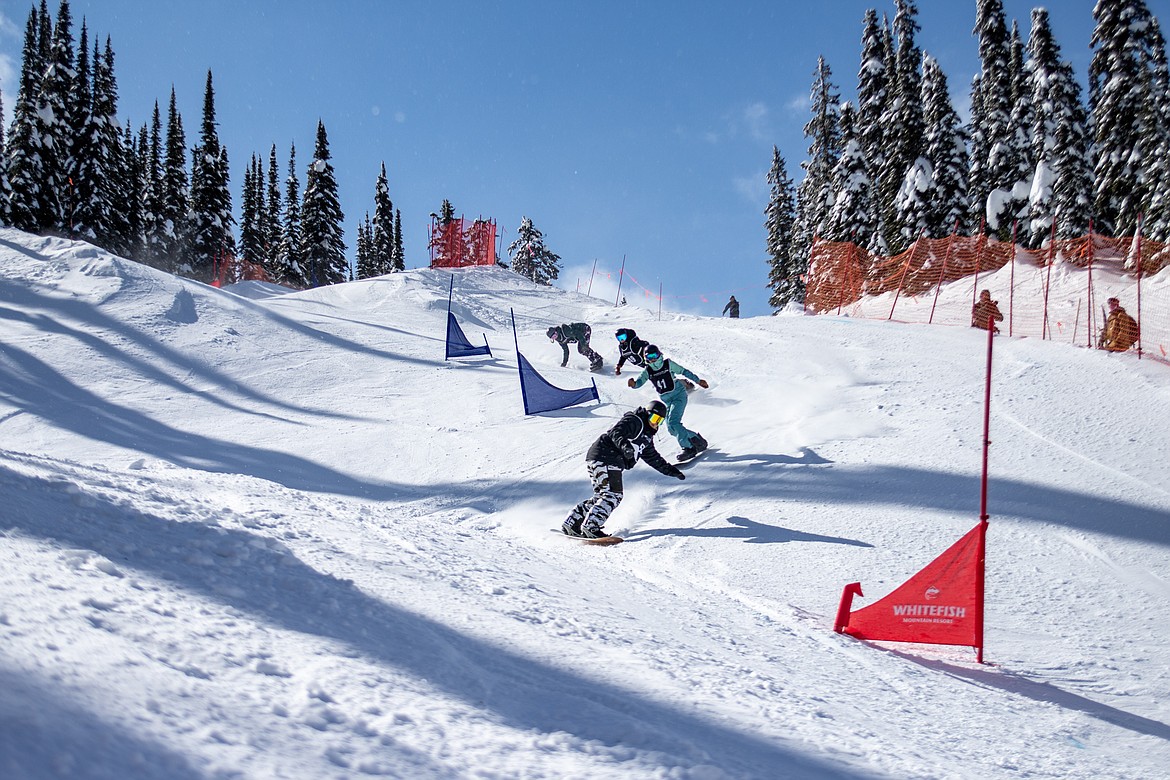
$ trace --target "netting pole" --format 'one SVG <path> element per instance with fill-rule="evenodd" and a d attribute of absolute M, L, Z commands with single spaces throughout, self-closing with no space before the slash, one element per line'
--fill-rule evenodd
<path fill-rule="evenodd" d="M 1087 318 L 1087 348 L 1093 348 L 1093 336 L 1095 321 L 1093 314 L 1093 297 L 1092 270 L 1094 258 L 1093 229 L 1093 221 L 1091 217 L 1088 224 L 1087 244 L 1088 254 L 1087 270 L 1088 268 L 1087 281 L 1087 307 L 1088 311 Z"/>
<path fill-rule="evenodd" d="M 662 282 L 660 282 L 660 292 L 658 298 L 658 318 L 661 322 L 662 314 L 662 307 L 663 289 Z"/>
<path fill-rule="evenodd" d="M 591 290 L 594 277 L 596 271 L 597 261 L 596 257 L 595 259 L 591 274 L 587 292 L 587 295 L 591 296 Z"/>
<path fill-rule="evenodd" d="M 928 324 L 932 324 L 934 314 L 942 284 L 944 283 L 946 270 L 956 236 L 959 220 L 956 219 L 950 236 L 948 242 L 947 250 L 944 256 L 942 267 L 936 287 L 936 291 L 930 315 L 928 319 Z"/>
<path fill-rule="evenodd" d="M 617 294 L 615 297 L 615 307 L 617 306 L 620 300 L 620 292 L 623 276 L 624 278 L 624 268 L 626 260 L 626 256 L 624 254 L 621 268 L 619 274 L 619 283 L 617 287 Z"/>
<path fill-rule="evenodd" d="M 986 239 L 985 226 L 985 218 L 981 223 L 979 237 L 977 240 L 975 262 L 975 270 L 973 280 L 973 284 L 971 304 L 973 310 L 977 300 L 978 292 L 978 281 L 981 268 L 981 261 Z"/>
<path fill-rule="evenodd" d="M 1046 339 L 1046 334 L 1050 334 L 1048 307 L 1051 273 L 1052 267 L 1055 263 L 1056 255 L 1055 232 L 1055 220 L 1053 220 L 1051 231 L 1051 254 L 1048 265 L 1044 288 L 1043 309 L 1042 336 L 1042 340 Z"/>
<path fill-rule="evenodd" d="M 1141 312 L 1142 308 L 1141 284 L 1142 280 L 1142 259 L 1141 255 L 1142 243 L 1143 214 L 1139 213 L 1137 219 L 1136 242 L 1137 268 L 1137 291 L 1136 295 L 1137 307 L 1137 318 L 1138 328 L 1137 349 L 1138 359 L 1140 360 L 1142 356 L 1141 328 L 1142 316 Z"/>
<path fill-rule="evenodd" d="M 923 228 L 918 238 L 912 246 L 905 262 L 899 282 L 899 286 L 892 304 L 888 320 L 892 320 L 895 308 L 904 284 L 905 277 L 911 262 L 916 252 L 918 246 L 925 234 L 925 228 Z"/>

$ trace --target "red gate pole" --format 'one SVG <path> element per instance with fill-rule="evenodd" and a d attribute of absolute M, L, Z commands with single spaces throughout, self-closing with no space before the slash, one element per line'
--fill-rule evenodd
<path fill-rule="evenodd" d="M 928 324 L 932 324 L 933 316 L 941 288 L 945 278 L 946 269 L 956 236 L 959 220 L 956 219 L 949 240 L 938 282 L 936 286 L 936 292 L 932 306 L 930 317 L 928 319 Z"/>
<path fill-rule="evenodd" d="M 987 344 L 983 449 L 981 485 L 981 497 L 980 520 L 982 526 L 977 549 L 976 580 L 976 596 L 979 607 L 979 619 L 975 626 L 975 636 L 978 663 L 983 664 L 983 622 L 985 587 L 985 539 L 989 516 L 987 504 L 989 451 L 990 443 L 990 414 L 994 325 L 994 319 L 989 314 L 987 322 L 988 339 Z"/>
<path fill-rule="evenodd" d="M 627 256 L 623 255 L 623 260 L 620 272 L 619 273 L 619 283 L 617 289 L 617 294 L 615 297 L 615 306 L 617 306 L 619 302 L 620 298 L 620 292 L 623 276 L 624 278 L 624 268 Z"/>
<path fill-rule="evenodd" d="M 1091 217 L 1088 225 L 1087 246 L 1088 250 L 1087 275 L 1087 343 L 1087 347 L 1093 349 L 1093 335 L 1095 323 L 1093 312 L 1093 299 L 1092 268 L 1094 259 L 1093 230 L 1093 221 Z"/>

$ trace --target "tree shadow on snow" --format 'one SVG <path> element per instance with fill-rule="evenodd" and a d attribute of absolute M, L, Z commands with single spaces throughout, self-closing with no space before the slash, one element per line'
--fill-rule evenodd
<path fill-rule="evenodd" d="M 354 584 L 308 566 L 279 541 L 240 529 L 177 521 L 136 511 L 95 492 L 62 490 L 59 482 L 22 475 L 0 464 L 0 492 L 14 499 L 0 519 L 0 530 L 15 531 L 67 548 L 90 550 L 117 565 L 166 582 L 279 628 L 340 642 L 375 663 L 396 668 L 471 709 L 489 711 L 503 723 L 523 733 L 564 734 L 597 744 L 578 747 L 588 753 L 644 768 L 654 761 L 666 772 L 709 771 L 713 765 L 733 776 L 778 776 L 824 780 L 867 777 L 870 773 L 844 770 L 769 739 L 738 731 L 697 714 L 686 700 L 673 706 L 610 684 L 598 676 L 585 677 L 465 633 L 364 593 Z M 485 594 L 465 591 L 459 598 L 490 598 Z M 386 747 L 375 733 L 370 742 Z"/>
<path fill-rule="evenodd" d="M 872 547 L 873 545 L 857 540 L 807 533 L 778 526 L 768 525 L 737 516 L 731 516 L 726 520 L 731 526 L 694 528 L 661 528 L 633 531 L 624 538 L 628 541 L 642 541 L 655 537 L 723 538 L 744 541 L 750 544 L 766 544 L 800 542 L 827 543 L 864 547 Z"/>

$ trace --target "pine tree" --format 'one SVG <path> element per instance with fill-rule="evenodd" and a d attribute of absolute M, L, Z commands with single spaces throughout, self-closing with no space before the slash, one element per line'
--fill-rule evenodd
<path fill-rule="evenodd" d="M 262 258 L 263 250 L 263 239 L 260 218 L 262 206 L 258 198 L 261 184 L 257 180 L 258 161 L 254 153 L 244 174 L 241 209 L 239 253 L 241 258 L 254 264 Z"/>
<path fill-rule="evenodd" d="M 139 165 L 133 130 L 128 121 L 126 127 L 115 135 L 113 143 L 108 146 L 110 179 L 107 185 L 113 182 L 116 186 L 110 186 L 110 218 L 106 227 L 107 237 L 103 243 L 111 251 L 124 257 L 132 257 L 143 241 L 144 227 L 140 194 L 142 186 L 143 172 Z"/>
<path fill-rule="evenodd" d="M 878 222 L 874 200 L 874 190 L 867 160 L 855 128 L 855 111 L 849 102 L 842 104 L 840 122 L 842 141 L 842 153 L 834 169 L 832 190 L 835 194 L 835 200 L 829 215 L 824 237 L 831 241 L 847 241 L 867 245 L 876 240 Z"/>
<path fill-rule="evenodd" d="M 279 184 L 279 173 L 275 143 L 270 149 L 267 173 L 266 202 L 266 213 L 264 223 L 264 255 L 262 263 L 268 276 L 273 279 L 279 278 L 280 258 L 280 249 L 283 239 L 282 202 Z"/>
<path fill-rule="evenodd" d="M 162 212 L 163 194 L 163 174 L 162 153 L 163 145 L 160 108 L 156 99 L 153 108 L 149 133 L 142 163 L 143 175 L 142 189 L 143 235 L 142 262 L 157 267 L 164 267 L 162 254 L 160 250 L 164 228 Z"/>
<path fill-rule="evenodd" d="M 925 225 L 928 236 L 940 238 L 948 235 L 961 226 L 968 213 L 967 177 L 969 166 L 966 140 L 961 121 L 951 102 L 946 76 L 936 60 L 928 55 L 923 56 L 922 99 L 925 126 L 923 156 L 930 161 L 932 170 Z"/>
<path fill-rule="evenodd" d="M 177 273 L 190 276 L 194 269 L 188 246 L 188 238 L 190 234 L 190 221 L 189 217 L 190 197 L 189 180 L 186 165 L 186 139 L 181 116 L 178 111 L 175 91 L 172 86 L 169 103 L 165 147 L 164 169 L 162 173 L 161 228 L 156 243 L 156 251 L 162 268 Z"/>
<path fill-rule="evenodd" d="M 531 219 L 524 215 L 517 232 L 517 238 L 508 248 L 508 252 L 512 259 L 512 270 L 537 284 L 550 285 L 559 275 L 561 258 L 545 246 L 543 235 L 534 225 Z M 445 200 L 444 205 L 450 205 Z"/>
<path fill-rule="evenodd" d="M 774 145 L 772 165 L 767 178 L 770 188 L 770 199 L 764 213 L 767 236 L 766 250 L 769 257 L 769 287 L 773 290 L 768 304 L 777 312 L 789 303 L 803 301 L 805 291 L 804 276 L 807 271 L 807 256 L 793 253 L 795 233 L 795 192 L 793 184 L 787 173 L 785 162 L 778 149 Z"/>
<path fill-rule="evenodd" d="M 1148 151 L 1143 161 L 1143 177 L 1146 183 L 1147 198 L 1144 204 L 1143 232 L 1154 240 L 1165 241 L 1170 237 L 1170 196 L 1165 185 L 1170 179 L 1170 104 L 1170 67 L 1167 62 L 1165 40 L 1156 19 L 1151 19 L 1150 39 L 1151 43 L 1152 93 L 1154 99 L 1147 109 L 1150 115 L 1146 122 L 1153 136 L 1143 145 Z"/>
<path fill-rule="evenodd" d="M 396 209 L 395 214 L 394 237 L 394 256 L 393 260 L 392 271 L 396 272 L 405 270 L 405 261 L 402 226 L 401 211 Z"/>
<path fill-rule="evenodd" d="M 296 151 L 294 143 L 290 147 L 290 154 L 286 182 L 285 213 L 283 235 L 277 269 L 277 281 L 301 289 L 309 287 L 309 278 L 302 249 L 301 224 L 300 186 L 296 171 Z"/>
<path fill-rule="evenodd" d="M 314 287 L 345 282 L 350 274 L 343 239 L 343 214 L 340 206 L 336 181 L 330 155 L 327 135 L 323 122 L 319 121 L 313 162 L 309 166 L 306 178 L 306 186 L 301 216 L 301 232 L 303 252 L 309 271 L 310 284 Z"/>
<path fill-rule="evenodd" d="M 398 270 L 395 266 L 394 227 L 394 209 L 390 198 L 385 164 L 383 161 L 377 182 L 374 200 L 375 206 L 369 250 L 371 275 L 382 275 Z M 359 268 L 359 279 L 362 274 Z"/>
<path fill-rule="evenodd" d="M 0 121 L 0 224 L 9 224 L 11 192 L 7 174 L 8 169 L 4 127 Z M 0 117 L 4 116 L 2 91 L 0 91 Z"/>
<path fill-rule="evenodd" d="M 69 138 L 72 144 L 68 157 L 67 177 L 69 213 L 66 220 L 69 235 L 83 238 L 93 243 L 98 243 L 96 225 L 104 221 L 100 215 L 101 204 L 98 198 L 98 184 L 93 167 L 97 155 L 96 140 L 93 131 L 93 113 L 94 91 L 91 86 L 91 73 L 87 27 L 83 19 L 79 37 L 77 58 L 69 102 Z"/>
<path fill-rule="evenodd" d="M 45 64 L 39 43 L 40 17 L 37 10 L 32 9 L 26 26 L 19 88 L 8 144 L 8 172 L 10 192 L 8 218 L 12 227 L 32 233 L 39 230 L 38 216 L 44 173 L 37 137 L 37 105 L 41 76 Z"/>
<path fill-rule="evenodd" d="M 356 278 L 361 279 L 371 278 L 379 275 L 376 261 L 374 260 L 371 250 L 373 228 L 371 222 L 369 213 L 366 212 L 363 220 L 359 220 L 356 238 L 356 252 L 355 256 Z"/>
<path fill-rule="evenodd" d="M 970 176 L 973 215 L 975 219 L 986 217 L 988 229 L 1005 238 L 1010 235 L 1013 217 L 1012 196 L 1018 177 L 1018 161 L 1008 153 L 1012 146 L 1011 113 L 1011 96 L 1012 78 L 1009 66 L 1009 38 L 1001 0 L 977 0 L 975 33 L 979 39 L 979 54 L 982 65 L 978 96 L 981 102 L 978 112 L 981 123 L 977 130 L 977 151 L 986 155 L 975 162 L 979 169 Z"/>
<path fill-rule="evenodd" d="M 1090 44 L 1094 51 L 1089 70 L 1089 94 L 1096 155 L 1095 176 L 1095 216 L 1098 231 L 1111 235 L 1133 233 L 1145 190 L 1142 172 L 1143 140 L 1155 135 L 1147 125 L 1150 115 L 1146 109 L 1155 98 L 1150 63 L 1154 60 L 1149 34 L 1152 18 L 1143 0 L 1098 0 L 1092 12 L 1096 23 Z"/>
<path fill-rule="evenodd" d="M 797 213 L 793 252 L 801 258 L 807 258 L 815 238 L 823 235 L 827 226 L 830 210 L 834 202 L 833 183 L 833 172 L 841 152 L 840 127 L 840 98 L 832 82 L 830 69 L 823 57 L 819 57 L 812 92 L 811 118 L 804 128 L 804 136 L 810 140 L 807 160 L 801 164 L 806 176 L 797 189 Z"/>
<path fill-rule="evenodd" d="M 79 181 L 75 191 L 86 204 L 79 212 L 85 214 L 89 233 L 98 244 L 132 256 L 141 245 L 142 238 L 139 234 L 141 211 L 140 193 L 124 193 L 128 180 L 120 177 L 130 169 L 138 170 L 137 161 L 129 158 L 134 155 L 134 143 L 126 145 L 117 119 L 117 86 L 114 74 L 114 56 L 111 40 L 107 37 L 103 53 L 95 44 L 92 69 L 93 79 L 91 107 L 87 114 L 86 135 L 88 139 L 84 146 L 88 157 L 77 166 L 78 174 L 86 170 L 84 189 Z M 131 214 L 126 211 L 127 206 L 137 208 L 137 213 Z"/>
<path fill-rule="evenodd" d="M 1047 10 L 1039 8 L 1032 11 L 1028 48 L 1029 93 L 1024 96 L 1032 107 L 1030 155 L 1035 164 L 1029 198 L 1028 244 L 1039 247 L 1051 234 L 1052 223 L 1055 219 L 1058 237 L 1069 238 L 1085 234 L 1091 209 L 1091 184 L 1085 123 L 1086 115 L 1080 96 L 1080 87 L 1069 64 L 1061 59 L 1059 47 L 1052 34 Z"/>
<path fill-rule="evenodd" d="M 227 152 L 221 145 L 218 136 L 212 79 L 212 74 L 209 69 L 206 82 L 200 143 L 192 152 L 190 211 L 190 236 L 188 244 L 193 277 L 207 282 L 212 279 L 216 264 L 235 254 L 235 243 L 232 227 L 234 223 L 230 191 Z"/>
<path fill-rule="evenodd" d="M 887 61 L 892 62 L 892 54 L 886 50 L 888 35 L 878 21 L 876 11 L 872 9 L 866 11 L 863 30 L 861 64 L 858 76 L 858 105 L 856 121 L 856 134 L 862 153 L 868 164 L 872 187 L 873 212 L 877 222 L 876 231 L 877 239 L 870 248 L 875 251 L 886 252 L 885 223 L 894 217 L 893 203 L 896 191 L 885 192 L 882 188 L 881 173 L 888 163 L 885 136 L 887 125 L 883 119 L 889 111 L 892 72 L 887 67 Z"/>
<path fill-rule="evenodd" d="M 42 163 L 42 181 L 36 218 L 38 230 L 63 234 L 69 232 L 71 211 L 75 196 L 71 191 L 69 179 L 73 129 L 70 124 L 73 89 L 74 58 L 71 14 L 67 0 L 61 0 L 56 23 L 51 35 L 40 86 L 35 122 L 37 147 Z"/>

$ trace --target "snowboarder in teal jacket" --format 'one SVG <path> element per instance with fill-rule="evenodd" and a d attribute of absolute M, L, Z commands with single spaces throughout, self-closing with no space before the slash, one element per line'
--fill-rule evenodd
<path fill-rule="evenodd" d="M 685 367 L 664 357 L 656 345 L 649 345 L 645 351 L 646 367 L 637 378 L 631 378 L 627 384 L 632 388 L 637 388 L 650 381 L 667 407 L 667 431 L 676 438 L 683 450 L 678 459 L 689 460 L 708 448 L 708 443 L 701 435 L 682 426 L 682 419 L 688 400 L 687 389 L 682 381 L 676 381 L 675 376 L 682 376 L 695 382 L 705 390 L 709 384 Z"/>

